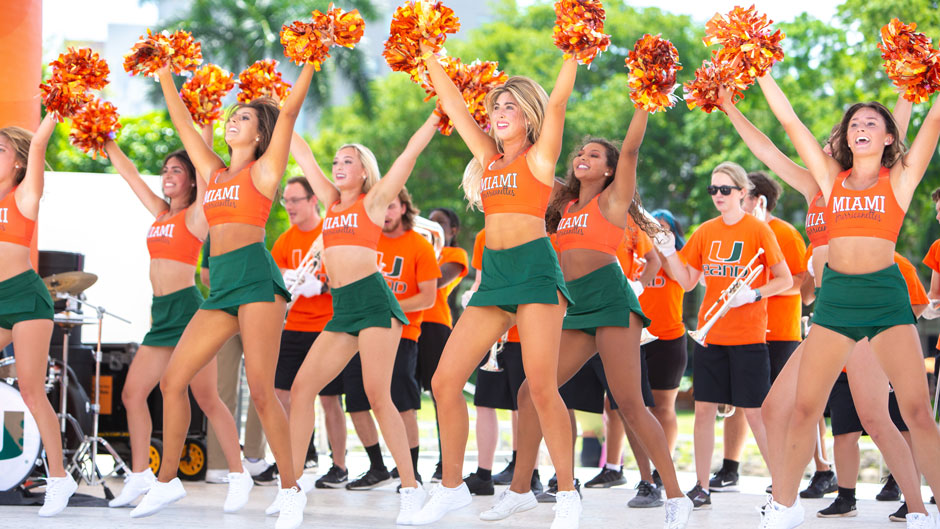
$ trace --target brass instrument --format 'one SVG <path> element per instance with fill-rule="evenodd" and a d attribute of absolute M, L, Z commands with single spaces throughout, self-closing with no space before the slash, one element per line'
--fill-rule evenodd
<path fill-rule="evenodd" d="M 767 199 L 764 195 L 760 195 L 757 199 L 758 202 L 751 214 L 759 220 L 766 221 L 767 217 Z"/>
<path fill-rule="evenodd" d="M 508 338 L 508 333 L 504 333 L 500 338 L 490 349 L 486 363 L 480 367 L 481 370 L 491 372 L 500 372 L 504 370 L 498 366 L 497 356 L 502 349 L 502 345 Z"/>
<path fill-rule="evenodd" d="M 765 252 L 760 247 L 754 256 L 730 285 L 721 293 L 716 301 L 705 314 L 703 318 L 706 322 L 701 329 L 687 331 L 690 337 L 704 347 L 707 334 L 714 324 L 731 309 L 730 301 L 742 288 L 749 287 L 760 275 L 763 271 L 764 265 L 758 265 L 752 268 L 756 260 Z"/>
<path fill-rule="evenodd" d="M 292 298 L 287 307 L 288 311 L 298 297 L 295 294 L 298 287 L 304 282 L 307 275 L 314 272 L 319 269 L 322 263 L 323 243 L 322 233 L 315 240 L 306 254 L 297 267 L 297 278 L 293 284 L 287 286 L 289 292 Z"/>
<path fill-rule="evenodd" d="M 641 346 L 652 342 L 658 340 L 657 336 L 651 334 L 651 333 L 647 328 L 643 328 L 641 332 L 640 343 Z"/>
<path fill-rule="evenodd" d="M 430 242 L 434 248 L 435 256 L 439 257 L 446 242 L 446 238 L 443 229 L 440 224 L 420 216 L 415 216 L 414 221 L 414 231 L 426 238 Z"/>

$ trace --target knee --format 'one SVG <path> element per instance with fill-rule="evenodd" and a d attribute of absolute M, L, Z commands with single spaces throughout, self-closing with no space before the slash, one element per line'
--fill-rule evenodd
<path fill-rule="evenodd" d="M 462 389 L 462 384 L 457 382 L 454 378 L 439 368 L 433 376 L 431 383 L 433 396 L 436 401 L 440 401 L 459 396 Z"/>
<path fill-rule="evenodd" d="M 122 401 L 126 407 L 135 407 L 146 404 L 146 400 L 149 395 L 149 390 L 145 394 L 145 389 L 138 385 L 132 384 L 126 384 L 121 392 Z"/>
<path fill-rule="evenodd" d="M 937 426 L 932 415 L 928 401 L 920 401 L 907 404 L 900 408 L 905 423 L 911 431 L 929 429 L 936 430 Z"/>
<path fill-rule="evenodd" d="M 168 398 L 181 397 L 187 392 L 188 387 L 188 383 L 184 382 L 180 377 L 176 377 L 171 372 L 166 372 L 160 381 L 160 388 L 164 399 Z"/>
<path fill-rule="evenodd" d="M 274 393 L 273 388 L 260 388 L 254 389 L 250 389 L 250 396 L 253 403 L 259 414 L 266 413 L 272 405 L 280 406 L 280 402 Z"/>
<path fill-rule="evenodd" d="M 538 409 L 542 409 L 552 405 L 558 399 L 560 399 L 557 386 L 552 384 L 538 384 L 536 385 L 530 385 L 527 389 L 530 402 Z M 523 394 L 520 389 L 520 396 Z"/>
<path fill-rule="evenodd" d="M 33 386 L 22 385 L 19 389 L 22 399 L 29 410 L 32 410 L 46 402 L 48 402 L 44 386 L 40 384 Z"/>
<path fill-rule="evenodd" d="M 791 418 L 791 423 L 797 425 L 804 425 L 808 423 L 816 424 L 819 418 L 822 414 L 817 405 L 805 399 L 797 398 L 792 407 Z"/>

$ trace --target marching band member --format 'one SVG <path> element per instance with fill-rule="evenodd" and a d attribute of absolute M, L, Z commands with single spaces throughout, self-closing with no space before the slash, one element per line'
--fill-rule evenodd
<path fill-rule="evenodd" d="M 0 350 L 13 342 L 19 391 L 39 430 L 48 466 L 48 474 L 43 505 L 38 512 L 41 517 L 55 516 L 65 508 L 79 485 L 65 472 L 59 422 L 46 394 L 45 379 L 50 341 L 53 328 L 53 302 L 48 290 L 30 262 L 30 245 L 36 230 L 36 221 L 44 185 L 44 168 L 46 149 L 56 122 L 51 112 L 44 117 L 35 134 L 19 127 L 0 127 Z"/>

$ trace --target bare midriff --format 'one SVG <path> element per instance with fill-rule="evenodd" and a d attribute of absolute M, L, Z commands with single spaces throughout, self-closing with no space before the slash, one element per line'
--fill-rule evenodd
<path fill-rule="evenodd" d="M 6 242 L 0 242 L 0 281 L 6 280 L 24 272 L 31 268 L 30 259 L 30 248 L 18 244 Z"/>
<path fill-rule="evenodd" d="M 362 246 L 348 245 L 339 245 L 326 248 L 323 253 L 324 260 L 330 283 L 330 288 L 338 288 L 355 282 L 378 272 L 378 253 L 373 249 Z"/>
<path fill-rule="evenodd" d="M 565 281 L 571 281 L 582 277 L 603 267 L 614 263 L 618 263 L 616 256 L 596 250 L 588 249 L 571 249 L 561 253 L 560 258 L 560 264 Z"/>
<path fill-rule="evenodd" d="M 196 266 L 168 259 L 152 259 L 150 262 L 150 278 L 154 296 L 163 296 L 195 285 L 195 276 Z M 215 247 L 214 239 L 211 246 Z"/>
<path fill-rule="evenodd" d="M 828 262 L 830 269 L 843 274 L 855 275 L 871 273 L 890 267 L 894 264 L 895 241 L 877 237 L 867 237 L 853 236 L 851 237 L 842 237 L 830 238 L 829 243 Z"/>
<path fill-rule="evenodd" d="M 537 239 L 547 237 L 544 218 L 522 213 L 498 213 L 485 215 L 486 247 L 495 250 L 502 250 L 519 246 Z"/>

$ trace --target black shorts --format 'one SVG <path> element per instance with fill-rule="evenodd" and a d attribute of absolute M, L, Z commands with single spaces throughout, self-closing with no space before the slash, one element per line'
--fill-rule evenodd
<path fill-rule="evenodd" d="M 476 373 L 476 388 L 473 401 L 474 406 L 498 409 L 518 410 L 517 399 L 519 389 L 525 379 L 521 353 L 521 345 L 517 342 L 506 342 L 497 356 L 497 362 L 502 371 L 498 372 L 492 372 L 478 369 Z M 484 358 L 482 366 L 488 358 Z"/>
<path fill-rule="evenodd" d="M 415 375 L 415 368 L 417 361 L 417 342 L 407 339 L 401 339 L 395 359 L 391 380 L 390 390 L 393 403 L 400 412 L 420 409 L 420 393 Z M 358 352 L 350 361 L 343 373 L 343 385 L 345 392 L 345 405 L 347 413 L 366 411 L 371 409 L 363 384 L 361 360 Z"/>
<path fill-rule="evenodd" d="M 687 337 L 685 333 L 678 338 L 671 340 L 656 340 L 641 347 L 647 368 L 647 373 L 649 385 L 653 390 L 670 390 L 678 388 L 686 368 L 688 359 Z"/>
<path fill-rule="evenodd" d="M 862 435 L 866 435 L 857 413 L 846 373 L 842 372 L 839 376 L 831 391 L 828 404 L 830 412 L 832 433 L 836 435 L 840 435 L 858 432 L 862 432 Z M 890 417 L 899 431 L 909 431 L 900 414 L 895 395 L 891 390 L 888 403 Z"/>
<path fill-rule="evenodd" d="M 618 410 L 618 405 L 610 392 L 604 370 L 603 364 L 599 354 L 594 354 L 570 380 L 558 389 L 567 408 L 592 413 L 603 413 L 605 393 L 610 402 L 611 409 Z M 641 354 L 641 388 L 644 404 L 649 407 L 654 406 L 654 400 L 648 379 L 646 361 Z"/>
<path fill-rule="evenodd" d="M 706 348 L 696 343 L 693 359 L 693 393 L 696 401 L 729 404 L 743 408 L 759 408 L 770 388 L 770 362 L 766 343 L 726 346 L 718 345 L 710 345 Z"/>
<path fill-rule="evenodd" d="M 767 347 L 769 352 L 770 362 L 770 375 L 771 385 L 775 380 L 793 353 L 800 345 L 801 341 L 767 341 Z"/>
<path fill-rule="evenodd" d="M 422 322 L 420 336 L 418 340 L 418 353 L 416 371 L 416 377 L 422 390 L 431 391 L 431 382 L 433 375 L 436 370 L 445 345 L 451 333 L 451 328 L 443 324 L 430 322 Z"/>
<path fill-rule="evenodd" d="M 279 354 L 275 377 L 275 389 L 290 390 L 297 374 L 312 345 L 320 333 L 316 332 L 306 332 L 283 330 L 281 337 Z M 341 373 L 318 393 L 323 396 L 338 395 L 343 394 L 343 374 Z"/>

